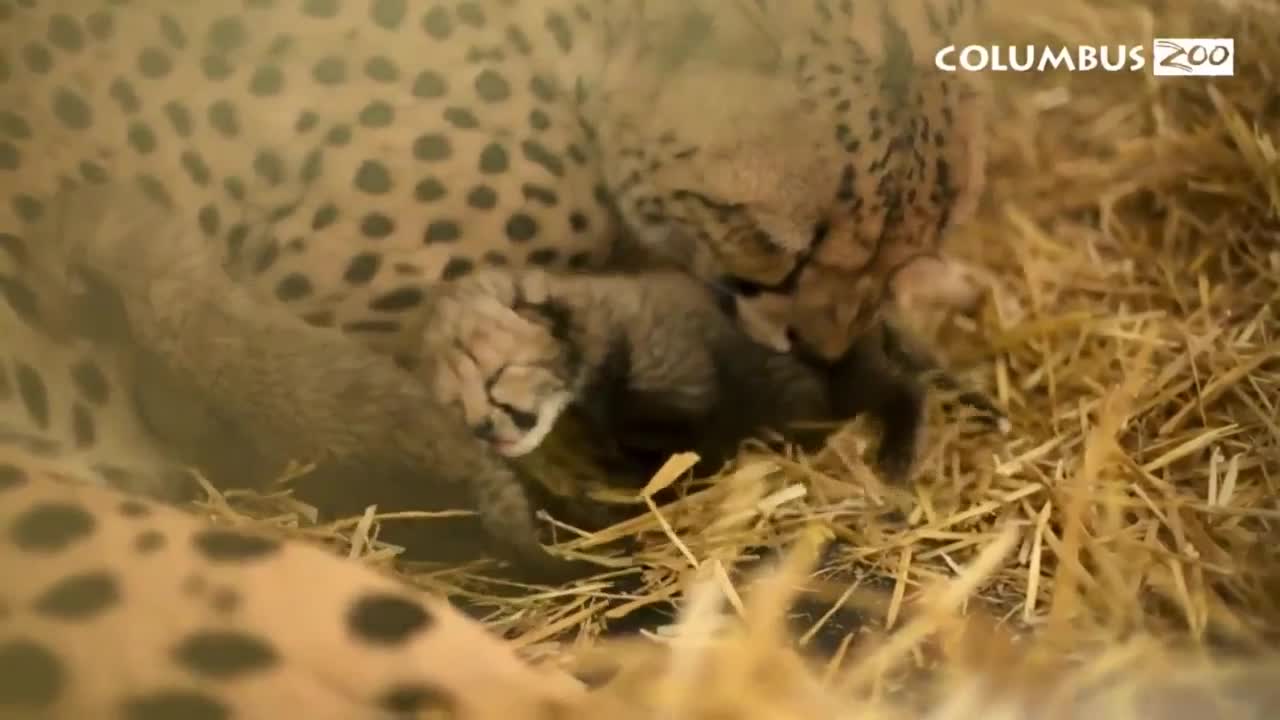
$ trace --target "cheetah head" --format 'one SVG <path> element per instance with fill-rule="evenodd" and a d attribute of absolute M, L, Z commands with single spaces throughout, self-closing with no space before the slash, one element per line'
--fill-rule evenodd
<path fill-rule="evenodd" d="M 793 72 L 692 61 L 646 86 L 642 73 L 629 73 L 614 91 L 601 93 L 596 132 L 607 180 L 617 210 L 640 243 L 690 270 L 722 293 L 727 308 L 752 338 L 781 352 L 796 349 L 825 362 L 837 360 L 877 321 L 898 291 L 899 278 L 908 267 L 943 262 L 939 248 L 946 231 L 973 212 L 982 174 L 980 110 L 975 94 L 957 78 L 917 67 L 907 78 L 889 76 L 884 65 L 847 59 Z"/>
<path fill-rule="evenodd" d="M 572 364 L 558 344 L 539 334 L 529 342 L 507 343 L 510 338 L 496 338 L 481 330 L 463 342 L 456 343 L 432 361 L 421 358 L 398 357 L 400 367 L 433 382 L 437 395 L 460 412 L 474 435 L 503 456 L 514 458 L 528 454 L 540 446 L 576 396 Z"/>
<path fill-rule="evenodd" d="M 396 358 L 399 365 L 427 382 L 441 400 L 460 411 L 471 432 L 503 456 L 520 457 L 539 447 L 588 380 L 578 348 L 564 339 L 569 312 L 547 296 L 542 274 L 535 271 L 519 277 L 497 271 L 477 273 L 456 283 L 431 289 L 431 313 L 423 319 L 424 353 Z"/>

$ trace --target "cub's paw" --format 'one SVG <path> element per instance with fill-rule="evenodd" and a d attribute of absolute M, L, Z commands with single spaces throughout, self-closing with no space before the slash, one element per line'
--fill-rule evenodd
<path fill-rule="evenodd" d="M 442 401 L 458 409 L 473 432 L 505 457 L 520 457 L 539 447 L 574 398 L 581 383 L 581 360 L 566 338 L 567 309 L 549 295 L 549 276 L 540 272 L 522 272 L 518 275 L 489 270 L 431 289 L 419 356 L 400 359 L 400 365 L 421 377 Z"/>
<path fill-rule="evenodd" d="M 940 409 L 948 423 L 959 425 L 962 436 L 974 436 L 993 432 L 1004 435 L 1012 431 L 1012 422 L 994 399 L 984 392 L 974 389 L 948 372 L 939 369 L 923 374 L 920 380 L 938 395 Z"/>

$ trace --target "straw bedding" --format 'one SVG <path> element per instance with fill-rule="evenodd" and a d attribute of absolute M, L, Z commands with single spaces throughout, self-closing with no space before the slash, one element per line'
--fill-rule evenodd
<path fill-rule="evenodd" d="M 489 598 L 459 570 L 399 568 L 419 586 L 466 596 L 493 609 L 488 623 L 538 659 L 584 658 L 604 646 L 612 662 L 636 666 L 668 642 L 660 630 L 617 647 L 599 635 L 626 614 L 685 594 L 684 606 L 725 607 L 729 616 L 754 619 L 751 632 L 698 656 L 704 665 L 681 671 L 706 703 L 745 692 L 758 663 L 789 689 L 765 694 L 792 709 L 773 718 L 815 712 L 786 693 L 828 680 L 858 692 L 885 693 L 929 669 L 998 669 L 1004 689 L 1036 687 L 1039 669 L 1063 681 L 1061 664 L 1085 657 L 1084 671 L 1120 673 L 1130 685 L 1179 669 L 1207 682 L 1186 654 L 1209 645 L 1237 650 L 1266 645 L 1280 624 L 1276 484 L 1280 482 L 1280 249 L 1280 7 L 1268 2 L 1191 0 L 995 2 L 982 44 L 1148 44 L 1151 37 L 1234 37 L 1237 74 L 1229 79 L 1161 78 L 1142 72 L 987 74 L 995 101 L 987 196 L 979 218 L 952 239 L 951 250 L 971 266 L 987 297 L 975 314 L 916 318 L 942 355 L 1007 407 L 1015 428 L 1005 438 L 971 434 L 935 422 L 921 479 L 912 489 L 883 488 L 860 458 L 874 434 L 855 421 L 814 456 L 749 447 L 720 476 L 691 484 L 673 504 L 613 491 L 613 499 L 645 510 L 637 519 L 592 535 L 559 526 L 560 550 L 606 558 L 621 574 L 638 573 L 644 588 L 630 596 L 609 595 L 598 582 L 514 599 Z M 795 590 L 832 612 L 814 612 L 790 631 L 807 648 L 839 627 L 816 672 L 789 667 L 779 623 Z M 371 563 L 386 563 L 393 551 L 368 540 L 373 517 L 298 532 L 326 537 Z M 531 463 L 549 481 L 580 483 L 594 475 L 563 434 Z M 793 548 L 792 570 L 751 585 L 736 569 L 764 548 Z M 282 512 L 262 521 L 292 524 L 299 518 L 280 498 L 217 497 L 242 512 Z M 690 458 L 676 457 L 654 478 L 649 491 L 682 481 Z M 618 556 L 607 545 L 624 535 L 639 538 L 641 550 Z M 700 627 L 712 614 L 691 611 L 688 628 Z M 650 701 L 660 691 L 630 676 Z M 697 674 L 722 663 L 720 680 Z M 1021 685 L 1008 675 L 1015 664 L 1026 671 Z"/>

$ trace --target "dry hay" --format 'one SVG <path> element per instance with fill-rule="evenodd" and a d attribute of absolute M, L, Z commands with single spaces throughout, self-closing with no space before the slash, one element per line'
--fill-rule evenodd
<path fill-rule="evenodd" d="M 649 508 L 638 519 L 594 535 L 559 526 L 563 552 L 602 557 L 623 572 L 642 572 L 647 589 L 618 607 L 597 582 L 493 602 L 492 626 L 537 657 L 577 655 L 592 648 L 603 624 L 634 608 L 669 599 L 699 577 L 740 617 L 751 613 L 732 577 L 745 548 L 786 547 L 813 533 L 843 541 L 824 574 L 805 580 L 806 589 L 860 608 L 869 625 L 842 645 L 827 670 L 854 668 L 842 682 L 883 691 L 893 668 L 957 667 L 956 647 L 989 659 L 1015 644 L 1050 663 L 1084 657 L 1133 669 L 1167 668 L 1167 646 L 1260 640 L 1280 626 L 1272 568 L 1277 566 L 1275 483 L 1280 482 L 1280 162 L 1275 146 L 1280 125 L 1280 8 L 1262 2 L 1193 0 L 1006 2 L 994 6 L 995 25 L 983 43 L 1148 44 L 1152 36 L 1236 38 L 1236 77 L 1209 79 L 1155 78 L 1146 70 L 1134 73 L 1037 73 L 989 75 L 996 97 L 987 199 L 979 219 L 954 239 L 954 253 L 970 262 L 990 293 L 979 313 L 934 323 L 942 352 L 1008 407 L 1015 429 L 1007 438 L 961 437 L 957 428 L 935 423 L 922 480 L 908 491 L 882 487 L 859 457 L 869 435 L 855 422 L 818 455 L 774 454 L 747 447 L 736 465 L 671 505 L 657 507 L 644 494 L 623 499 Z M 380 564 L 394 552 L 368 540 L 372 516 L 302 532 L 342 543 L 351 554 Z M 408 569 L 405 577 L 432 590 L 469 593 L 457 571 Z M 603 546 L 625 534 L 643 537 L 643 551 L 624 558 L 608 556 Z M 763 658 L 781 641 L 767 633 L 741 641 Z M 675 481 L 687 459 L 677 457 L 652 487 Z M 978 645 L 950 642 L 985 627 Z M 293 525 L 298 517 L 286 508 L 274 521 Z M 547 644 L 568 631 L 573 641 Z M 765 602 L 780 617 L 783 603 Z"/>

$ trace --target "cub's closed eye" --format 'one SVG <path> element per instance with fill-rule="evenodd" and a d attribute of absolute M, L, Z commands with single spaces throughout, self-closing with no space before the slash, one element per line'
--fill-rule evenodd
<path fill-rule="evenodd" d="M 826 241 L 830 232 L 830 224 L 824 221 L 819 223 L 814 226 L 813 231 L 810 251 L 811 251 Z"/>
<path fill-rule="evenodd" d="M 744 297 L 754 297 L 766 291 L 766 287 L 758 283 L 733 276 L 725 276 L 721 278 L 721 282 L 726 289 L 733 294 Z"/>

